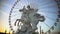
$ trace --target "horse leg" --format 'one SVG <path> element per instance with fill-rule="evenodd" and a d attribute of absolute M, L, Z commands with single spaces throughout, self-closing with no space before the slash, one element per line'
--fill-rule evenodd
<path fill-rule="evenodd" d="M 32 23 L 31 22 L 32 26 L 32 31 L 36 30 L 37 28 L 36 24 Z"/>
<path fill-rule="evenodd" d="M 17 26 L 19 26 L 19 22 L 22 22 L 24 20 L 20 19 L 19 18 Z"/>
<path fill-rule="evenodd" d="M 14 24 L 16 26 L 17 21 L 19 21 L 19 19 L 17 19 Z"/>
<path fill-rule="evenodd" d="M 17 25 L 18 26 L 19 26 L 19 22 L 22 20 L 20 18 Z"/>

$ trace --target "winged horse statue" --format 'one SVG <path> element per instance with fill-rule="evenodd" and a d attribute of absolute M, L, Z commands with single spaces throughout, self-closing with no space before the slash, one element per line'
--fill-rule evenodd
<path fill-rule="evenodd" d="M 39 21 L 41 22 L 45 21 L 45 17 L 44 16 L 40 16 L 42 15 L 37 13 L 38 9 L 34 9 L 29 6 L 31 5 L 28 5 L 26 10 L 25 5 L 22 10 L 21 8 L 19 11 L 20 12 L 22 12 L 22 15 L 20 19 L 16 19 L 15 24 L 14 22 L 15 27 L 17 25 L 19 28 L 20 25 L 19 24 L 20 22 L 24 24 L 21 26 L 21 29 L 18 28 L 18 31 L 19 29 L 20 34 L 32 34 L 32 32 L 34 32 L 37 28 L 37 23 L 38 25 Z"/>

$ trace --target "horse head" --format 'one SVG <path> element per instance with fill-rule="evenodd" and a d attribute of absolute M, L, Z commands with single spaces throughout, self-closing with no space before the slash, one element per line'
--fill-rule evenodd
<path fill-rule="evenodd" d="M 41 14 L 37 14 L 37 12 L 34 16 L 36 17 L 38 21 L 43 22 L 45 21 L 45 17 L 40 15 Z"/>

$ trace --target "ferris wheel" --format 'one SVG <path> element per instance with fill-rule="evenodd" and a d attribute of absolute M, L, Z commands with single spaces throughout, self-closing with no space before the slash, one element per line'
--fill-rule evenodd
<path fill-rule="evenodd" d="M 9 25 L 11 30 L 12 30 L 15 34 L 18 28 L 18 26 L 14 26 L 14 24 L 16 20 L 17 19 L 21 18 L 22 14 L 23 13 L 18 11 L 25 6 L 26 8 L 28 4 L 29 5 L 33 8 L 39 9 L 37 13 L 38 13 L 44 16 L 45 17 L 45 21 L 44 22 L 40 22 L 37 24 L 38 30 L 39 32 L 40 28 L 44 31 L 45 34 L 48 32 L 50 33 L 52 29 L 53 31 L 54 29 L 54 27 L 58 25 L 56 24 L 59 23 L 60 17 L 60 12 L 58 8 L 57 2 L 53 0 L 17 0 L 13 5 L 10 12 L 9 17 Z M 20 24 L 22 24 L 21 22 Z"/>

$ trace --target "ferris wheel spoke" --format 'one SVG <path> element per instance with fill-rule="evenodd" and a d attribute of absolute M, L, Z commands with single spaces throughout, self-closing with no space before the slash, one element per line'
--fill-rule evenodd
<path fill-rule="evenodd" d="M 11 16 L 14 17 L 17 15 L 17 16 L 21 15 L 18 13 L 14 14 Z M 19 14 L 19 15 L 18 15 L 18 14 Z"/>
<path fill-rule="evenodd" d="M 23 13 L 15 13 L 17 12 L 13 13 L 12 12 L 12 16 L 21 15 Z"/>
<path fill-rule="evenodd" d="M 45 22 L 43 22 L 46 26 L 50 28 L 49 24 L 48 26 Z"/>
<path fill-rule="evenodd" d="M 12 13 L 12 15 L 16 15 L 20 13 Z"/>
<path fill-rule="evenodd" d="M 50 13 L 55 14 L 59 14 L 56 12 L 52 12 L 44 11 L 46 12 L 43 11 L 39 11 L 43 13 L 48 13 L 48 14 Z"/>
<path fill-rule="evenodd" d="M 53 21 L 56 20 L 50 17 L 46 16 L 47 18 Z"/>
<path fill-rule="evenodd" d="M 15 10 L 19 10 L 19 8 L 14 8 Z"/>
<path fill-rule="evenodd" d="M 15 10 L 15 11 L 12 12 L 14 13 L 20 13 L 19 10 Z"/>
<path fill-rule="evenodd" d="M 15 15 L 10 16 L 13 18 L 19 17 L 17 16 L 21 16 L 19 15 L 15 16 L 17 15 Z"/>
<path fill-rule="evenodd" d="M 16 16 L 10 19 L 13 20 L 16 18 L 20 18 L 20 16 Z"/>

